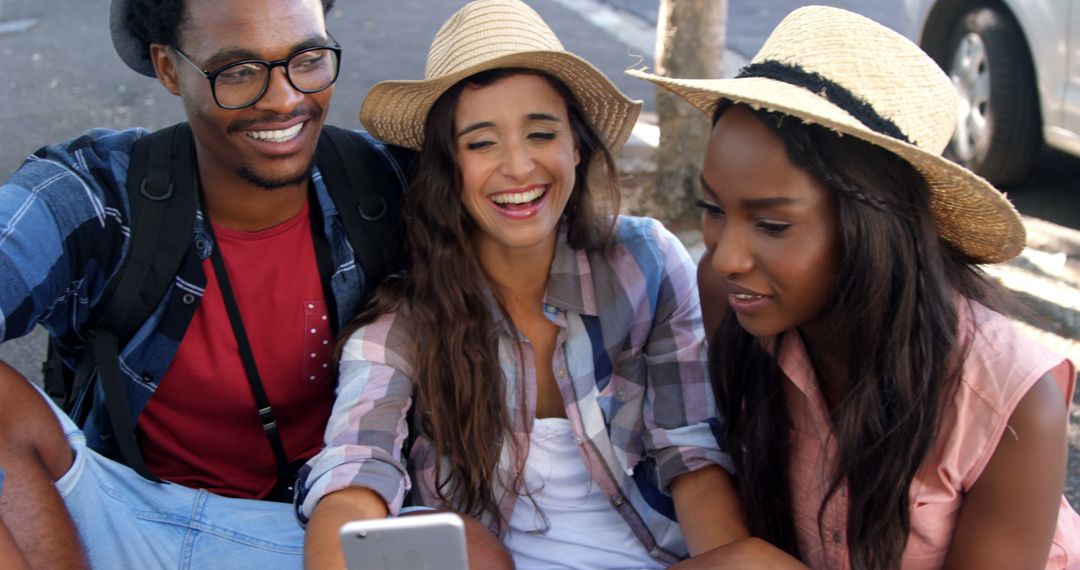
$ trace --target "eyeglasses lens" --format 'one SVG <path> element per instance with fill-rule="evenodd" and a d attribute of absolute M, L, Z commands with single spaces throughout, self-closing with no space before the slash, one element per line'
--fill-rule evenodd
<path fill-rule="evenodd" d="M 260 98 L 267 85 L 269 74 L 269 66 L 261 62 L 241 62 L 220 70 L 215 79 L 215 94 L 219 104 L 226 107 L 237 108 L 250 105 Z M 293 87 L 302 92 L 311 93 L 322 91 L 332 85 L 336 79 L 338 70 L 337 52 L 328 48 L 319 48 L 296 53 L 287 61 L 287 75 Z"/>

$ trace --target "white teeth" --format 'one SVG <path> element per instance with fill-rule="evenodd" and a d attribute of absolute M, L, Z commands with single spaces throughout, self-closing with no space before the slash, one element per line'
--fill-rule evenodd
<path fill-rule="evenodd" d="M 547 191 L 547 186 L 542 186 L 529 191 L 510 193 L 502 193 L 491 196 L 490 199 L 497 204 L 522 204 L 534 201 L 543 195 Z"/>
<path fill-rule="evenodd" d="M 281 143 L 286 142 L 296 137 L 306 122 L 302 122 L 286 129 L 279 130 L 245 131 L 246 135 L 253 139 Z"/>
<path fill-rule="evenodd" d="M 744 300 L 752 300 L 757 299 L 762 297 L 761 295 L 745 294 L 733 294 L 737 299 Z"/>

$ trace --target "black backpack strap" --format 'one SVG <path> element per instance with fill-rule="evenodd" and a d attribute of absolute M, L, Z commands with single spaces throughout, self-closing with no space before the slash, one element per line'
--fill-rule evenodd
<path fill-rule="evenodd" d="M 337 208 L 356 258 L 365 273 L 365 287 L 362 302 L 367 301 L 383 278 L 402 269 L 406 263 L 404 225 L 402 214 L 405 189 L 401 178 L 394 175 L 386 157 L 360 133 L 325 125 L 315 155 L 328 190 Z"/>
<path fill-rule="evenodd" d="M 70 411 L 74 394 L 73 379 L 67 372 L 57 349 L 55 339 L 50 335 L 48 339 L 46 357 L 42 364 L 41 369 L 44 390 L 58 407 L 66 411 Z"/>
<path fill-rule="evenodd" d="M 106 293 L 108 301 L 94 321 L 98 327 L 115 331 L 120 341 L 126 343 L 155 309 L 173 282 L 185 254 L 190 248 L 196 208 L 197 174 L 194 152 L 194 140 L 189 126 L 184 122 L 156 132 L 136 142 L 132 152 L 128 175 L 127 188 L 132 219 L 130 226 L 132 242 L 122 268 L 113 278 Z"/>
<path fill-rule="evenodd" d="M 126 256 L 91 316 L 93 327 L 81 352 L 75 382 L 75 394 L 81 394 L 88 390 L 94 368 L 98 371 L 112 432 L 124 462 L 145 478 L 159 482 L 147 469 L 138 448 L 119 362 L 119 350 L 148 318 L 166 294 L 189 248 L 195 216 L 197 184 L 193 137 L 187 123 L 181 123 L 143 137 L 133 146 L 128 173 L 127 192 L 131 214 L 130 228 L 131 240 Z M 81 410 L 73 410 L 73 419 L 84 421 L 92 398 L 83 396 Z"/>

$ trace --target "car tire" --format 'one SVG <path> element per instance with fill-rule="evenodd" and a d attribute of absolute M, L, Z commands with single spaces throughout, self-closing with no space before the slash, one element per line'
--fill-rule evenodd
<path fill-rule="evenodd" d="M 956 86 L 961 98 L 956 130 L 945 155 L 999 186 L 1005 186 L 1024 181 L 1041 146 L 1040 117 L 1037 89 L 1030 55 L 1024 37 L 1013 18 L 996 7 L 980 6 L 967 11 L 956 21 L 945 47 L 937 59 Z"/>

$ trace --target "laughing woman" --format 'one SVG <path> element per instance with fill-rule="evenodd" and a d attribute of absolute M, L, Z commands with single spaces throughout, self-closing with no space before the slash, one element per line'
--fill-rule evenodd
<path fill-rule="evenodd" d="M 383 82 L 372 89 L 360 113 L 366 129 L 383 141 L 420 150 L 418 174 L 407 198 L 411 272 L 381 290 L 375 307 L 353 330 L 342 350 L 339 396 L 328 429 L 328 449 L 310 463 L 303 509 L 318 512 L 339 492 L 363 488 L 397 514 L 412 481 L 411 502 L 476 517 L 501 537 L 518 568 L 657 568 L 747 536 L 713 429 L 719 428 L 708 383 L 694 265 L 679 241 L 655 220 L 614 216 L 619 199 L 613 155 L 627 139 L 640 108 L 589 63 L 566 51 L 534 10 L 516 0 L 485 0 L 468 4 L 445 23 L 430 48 L 425 80 Z M 400 450 L 411 439 L 408 463 Z"/>
<path fill-rule="evenodd" d="M 710 364 L 751 530 L 814 568 L 1080 568 L 1080 519 L 1062 497 L 1066 460 L 1067 411 L 1077 375 L 1071 362 L 1024 338 L 1003 315 L 993 310 L 994 288 L 977 265 L 1011 260 L 1024 247 L 1024 226 L 1010 203 L 984 180 L 940 156 L 955 125 L 957 93 L 931 58 L 901 36 L 861 16 L 834 8 L 808 7 L 789 14 L 738 78 L 726 80 L 676 80 L 638 74 L 667 87 L 711 116 L 714 123 L 702 175 L 706 252 L 699 274 L 705 308 L 719 307 L 721 322 L 710 344 Z"/>

